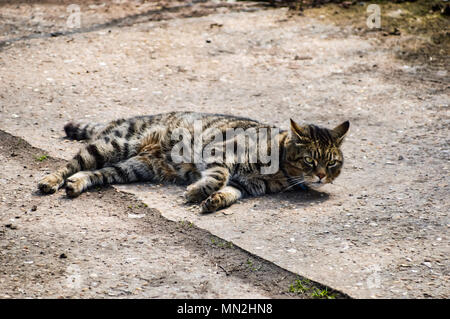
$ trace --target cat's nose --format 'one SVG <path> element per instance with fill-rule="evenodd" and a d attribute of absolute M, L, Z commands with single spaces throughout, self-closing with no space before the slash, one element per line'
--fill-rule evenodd
<path fill-rule="evenodd" d="M 318 173 L 316 174 L 319 179 L 322 180 L 325 176 L 325 174 L 323 173 Z"/>

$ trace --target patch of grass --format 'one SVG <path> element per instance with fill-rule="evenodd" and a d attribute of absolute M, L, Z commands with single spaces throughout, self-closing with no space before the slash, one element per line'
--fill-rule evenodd
<path fill-rule="evenodd" d="M 393 51 L 397 57 L 406 60 L 411 60 L 417 63 L 417 58 L 421 62 L 438 66 L 448 69 L 447 57 L 450 47 L 450 19 L 442 13 L 442 9 L 446 4 L 439 0 L 421 0 L 396 3 L 390 0 L 379 0 L 374 3 L 380 6 L 381 22 L 381 29 L 370 30 L 366 24 L 369 14 L 366 7 L 373 2 L 358 2 L 344 9 L 340 4 L 333 3 L 325 4 L 319 7 L 306 9 L 304 13 L 307 17 L 318 18 L 325 23 L 330 22 L 342 27 L 350 28 L 359 34 L 367 34 L 371 36 L 378 36 L 382 42 L 391 41 L 391 45 L 395 47 Z"/>
<path fill-rule="evenodd" d="M 190 228 L 194 226 L 194 224 L 193 223 L 186 220 L 183 220 L 179 221 L 179 226 L 181 226 L 181 228 Z"/>
<path fill-rule="evenodd" d="M 315 298 L 324 299 L 334 299 L 336 298 L 334 294 L 330 293 L 327 288 L 323 289 L 314 288 L 312 292 L 311 297 Z"/>
<path fill-rule="evenodd" d="M 252 260 L 251 259 L 247 259 L 246 264 L 248 268 L 252 271 L 256 271 L 260 270 L 262 266 L 260 265 L 261 266 L 256 266 Z"/>
<path fill-rule="evenodd" d="M 289 292 L 294 293 L 300 294 L 305 293 L 311 289 L 309 280 L 304 279 L 306 280 L 297 279 L 294 283 L 290 285 L 289 290 Z"/>
<path fill-rule="evenodd" d="M 312 286 L 314 285 L 307 279 L 297 279 L 294 283 L 290 285 L 289 290 L 290 293 L 301 294 L 307 294 L 309 298 L 324 299 L 335 299 L 336 295 L 327 290 L 329 288 L 321 289 Z"/>
<path fill-rule="evenodd" d="M 229 242 L 216 237 L 211 237 L 211 243 L 216 246 L 220 248 L 233 248 L 234 246 L 232 242 Z"/>
<path fill-rule="evenodd" d="M 38 161 L 42 162 L 48 159 L 48 156 L 46 155 L 37 156 L 39 155 L 35 156 L 35 159 Z"/>

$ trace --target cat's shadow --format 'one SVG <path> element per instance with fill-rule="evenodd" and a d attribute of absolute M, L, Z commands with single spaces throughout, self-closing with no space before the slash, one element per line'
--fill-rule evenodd
<path fill-rule="evenodd" d="M 278 210 L 282 207 L 284 207 L 288 202 L 292 208 L 299 208 L 311 205 L 312 204 L 318 204 L 324 202 L 331 197 L 328 193 L 310 189 L 305 190 L 291 191 L 280 193 L 268 194 L 260 196 L 249 197 L 245 197 L 238 202 L 228 207 L 222 209 L 216 212 L 224 211 L 235 208 L 241 204 L 248 207 L 249 205 L 260 210 Z M 189 203 L 185 203 L 186 206 L 191 206 L 196 204 Z M 217 213 L 215 212 L 211 213 L 205 213 L 201 215 L 207 215 Z"/>
<path fill-rule="evenodd" d="M 46 194 L 48 193 L 43 193 L 38 189 L 33 190 L 31 191 L 31 195 L 37 197 L 43 197 L 56 196 L 57 200 L 68 201 L 74 201 L 72 200 L 79 198 L 77 197 L 71 197 L 67 196 L 65 190 L 65 185 L 58 190 L 54 193 Z M 110 185 L 106 185 L 101 187 L 97 187 L 85 190 L 81 195 L 85 194 L 89 194 L 98 195 L 115 189 Z"/>
<path fill-rule="evenodd" d="M 312 189 L 305 189 L 307 190 L 292 191 L 266 195 L 270 197 L 274 200 L 284 201 L 288 201 L 294 204 L 301 204 L 320 203 L 325 201 L 329 199 L 330 195 L 328 193 Z"/>
<path fill-rule="evenodd" d="M 304 207 L 316 203 L 318 204 L 326 201 L 331 197 L 328 193 L 308 188 L 304 190 L 296 190 L 279 193 L 267 194 L 262 196 L 246 197 L 241 200 L 243 204 L 250 202 L 257 201 L 259 206 L 263 206 L 267 208 L 276 208 L 281 203 L 286 203 L 288 202 L 292 205 L 299 207 Z M 110 185 L 99 187 L 86 190 L 84 193 L 97 194 L 102 191 L 105 192 L 114 188 Z M 59 190 L 58 199 L 64 201 L 71 201 L 75 198 L 71 198 L 66 195 L 64 189 Z M 37 190 L 32 191 L 33 196 L 41 197 L 42 196 L 47 196 L 50 194 L 44 194 Z M 199 203 L 182 202 L 180 206 L 195 206 Z M 148 183 L 132 183 L 136 185 L 145 185 Z M 180 185 L 174 185 L 181 189 Z M 236 203 L 231 206 L 240 205 Z M 172 192 L 177 190 L 172 190 Z"/>

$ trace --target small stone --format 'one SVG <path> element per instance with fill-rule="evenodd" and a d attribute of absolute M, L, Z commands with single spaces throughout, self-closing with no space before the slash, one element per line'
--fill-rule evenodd
<path fill-rule="evenodd" d="M 296 55 L 294 58 L 294 60 L 311 60 L 312 58 L 313 57 L 307 56 L 302 56 Z"/>
<path fill-rule="evenodd" d="M 31 209 L 31 211 L 36 211 L 37 210 L 37 206 L 35 205 L 33 205 Z"/>

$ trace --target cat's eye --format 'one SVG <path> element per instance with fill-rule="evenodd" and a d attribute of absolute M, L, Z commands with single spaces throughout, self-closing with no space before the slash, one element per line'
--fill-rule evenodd
<path fill-rule="evenodd" d="M 336 160 L 332 160 L 330 161 L 329 161 L 327 165 L 329 166 L 327 167 L 332 167 L 337 165 L 337 161 Z"/>
<path fill-rule="evenodd" d="M 311 157 L 307 156 L 303 158 L 305 159 L 304 160 L 307 164 L 311 165 L 315 162 L 314 161 Z"/>

